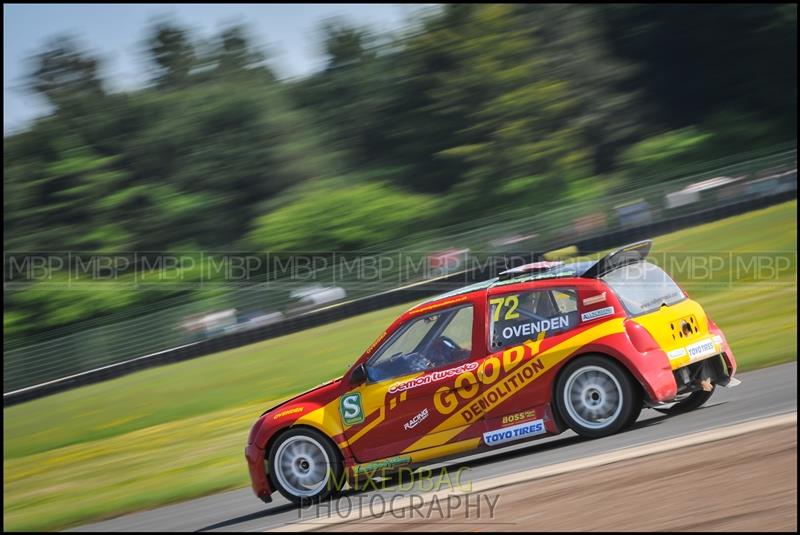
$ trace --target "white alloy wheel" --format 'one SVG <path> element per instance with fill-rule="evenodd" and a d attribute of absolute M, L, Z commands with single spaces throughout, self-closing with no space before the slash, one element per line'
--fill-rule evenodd
<path fill-rule="evenodd" d="M 273 464 L 274 474 L 281 487 L 291 494 L 298 497 L 313 497 L 321 493 L 327 484 L 331 465 L 330 459 L 324 447 L 312 437 L 303 435 L 294 435 L 284 440 L 278 448 L 275 454 Z"/>
<path fill-rule="evenodd" d="M 623 390 L 619 382 L 611 372 L 599 366 L 589 365 L 577 369 L 567 379 L 563 393 L 563 399 L 564 407 L 571 418 L 583 427 L 594 430 L 601 430 L 616 423 L 622 411 L 624 400 Z"/>

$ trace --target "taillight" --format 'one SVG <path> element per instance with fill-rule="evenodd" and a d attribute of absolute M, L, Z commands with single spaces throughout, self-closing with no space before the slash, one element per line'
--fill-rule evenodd
<path fill-rule="evenodd" d="M 725 338 L 720 328 L 707 316 L 708 329 L 712 336 L 712 340 L 716 343 L 721 344 L 725 343 Z"/>
<path fill-rule="evenodd" d="M 627 320 L 625 323 L 626 332 L 634 347 L 640 352 L 645 352 L 653 350 L 660 349 L 659 345 L 648 331 L 644 327 L 632 320 Z"/>

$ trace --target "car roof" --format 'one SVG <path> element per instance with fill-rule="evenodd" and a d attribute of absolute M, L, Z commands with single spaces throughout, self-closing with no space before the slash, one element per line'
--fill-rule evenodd
<path fill-rule="evenodd" d="M 498 277 L 482 281 L 441 294 L 435 296 L 421 302 L 418 306 L 432 304 L 436 302 L 454 297 L 485 290 L 502 285 L 514 284 L 539 280 L 568 278 L 575 277 L 580 277 L 590 268 L 596 263 L 592 261 L 584 261 L 564 264 L 545 272 L 529 273 L 523 273 L 515 277 L 503 280 Z"/>
<path fill-rule="evenodd" d="M 544 280 L 568 278 L 577 278 L 598 279 L 604 274 L 627 264 L 644 260 L 649 253 L 652 244 L 652 240 L 645 240 L 624 246 L 608 254 L 596 261 L 583 261 L 557 265 L 545 270 L 536 269 L 530 272 L 507 270 L 500 275 L 508 274 L 508 277 L 497 277 L 476 283 L 435 296 L 415 306 L 412 310 L 423 305 L 432 305 L 440 301 L 455 297 L 489 289 L 497 286 Z M 527 265 L 538 269 L 539 264 L 535 263 Z"/>

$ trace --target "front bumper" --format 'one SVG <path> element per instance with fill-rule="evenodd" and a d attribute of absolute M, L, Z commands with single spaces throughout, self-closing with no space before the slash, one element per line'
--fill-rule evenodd
<path fill-rule="evenodd" d="M 254 444 L 250 444 L 245 449 L 245 455 L 250 473 L 251 485 L 256 496 L 266 503 L 272 502 L 271 495 L 274 492 L 270 485 L 267 477 L 265 461 L 265 454 L 264 449 L 259 448 Z"/>

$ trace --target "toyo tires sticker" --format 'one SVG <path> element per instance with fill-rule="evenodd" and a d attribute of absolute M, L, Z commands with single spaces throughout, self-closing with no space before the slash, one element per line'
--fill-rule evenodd
<path fill-rule="evenodd" d="M 531 436 L 542 434 L 546 432 L 543 419 L 539 419 L 534 421 L 516 425 L 483 433 L 483 439 L 486 445 L 493 446 Z"/>
<path fill-rule="evenodd" d="M 695 360 L 715 353 L 715 343 L 710 339 L 706 339 L 699 342 L 686 346 L 686 349 L 691 359 Z"/>

